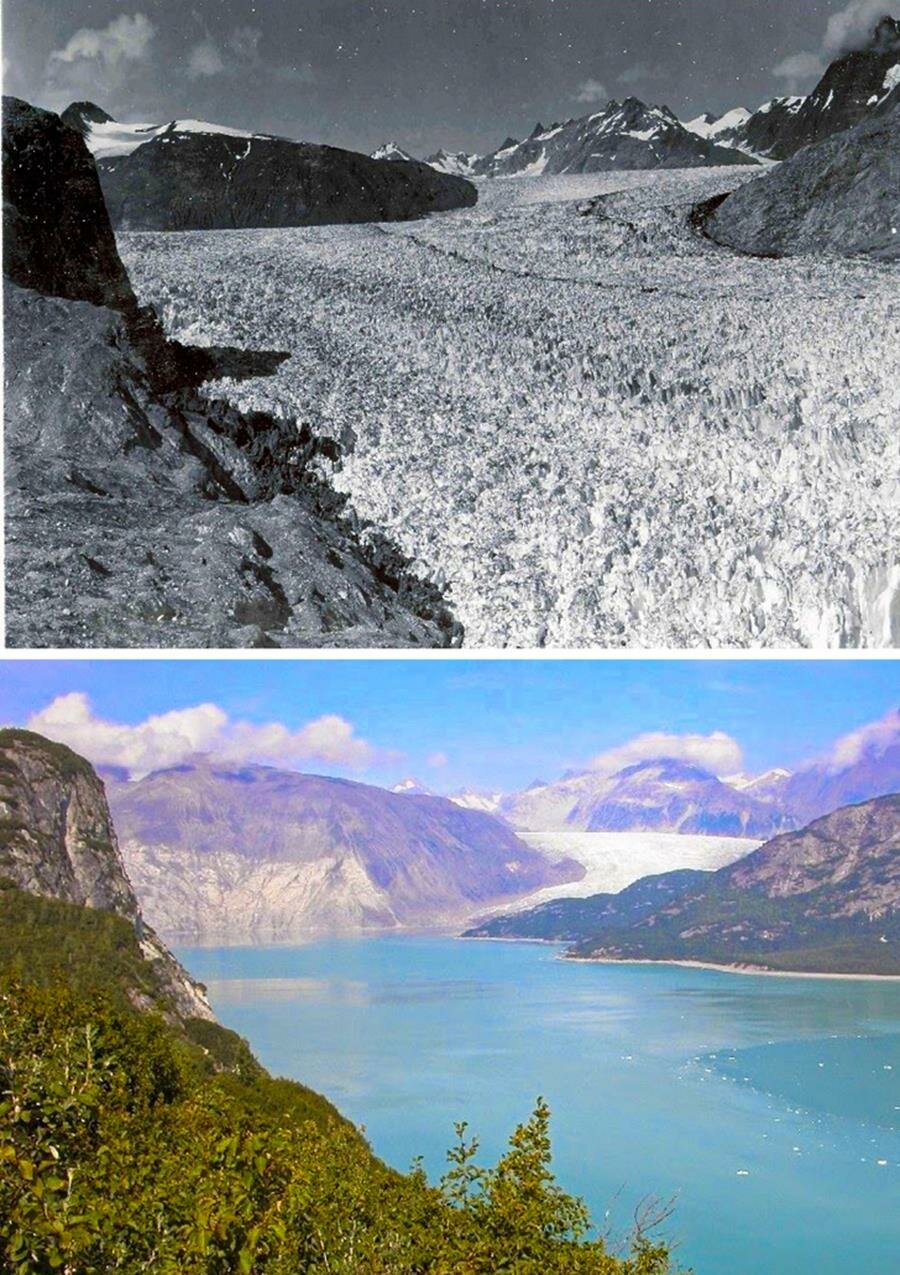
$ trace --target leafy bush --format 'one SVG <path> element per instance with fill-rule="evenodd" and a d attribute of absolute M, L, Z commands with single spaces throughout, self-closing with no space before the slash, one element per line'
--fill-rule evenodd
<path fill-rule="evenodd" d="M 624 1259 L 609 1254 L 602 1240 L 589 1239 L 586 1208 L 558 1187 L 550 1171 L 549 1111 L 543 1102 L 511 1138 L 507 1152 L 493 1168 L 480 1168 L 463 1125 L 444 1180 L 432 1187 L 418 1165 L 407 1175 L 397 1174 L 376 1160 L 354 1129 L 338 1119 L 315 1123 L 298 1111 L 271 1109 L 265 1101 L 256 1102 L 224 1073 L 209 1074 L 198 1062 L 198 1046 L 182 1039 L 160 1018 L 127 1009 L 114 995 L 77 993 L 61 985 L 39 987 L 8 978 L 0 987 L 0 1265 L 20 1275 L 59 1271 L 82 1275 L 146 1270 L 168 1275 L 228 1275 L 233 1272 L 295 1275 L 299 1272 L 492 1275 L 503 1271 L 533 1275 L 664 1275 L 670 1268 L 666 1249 L 639 1233 Z"/>

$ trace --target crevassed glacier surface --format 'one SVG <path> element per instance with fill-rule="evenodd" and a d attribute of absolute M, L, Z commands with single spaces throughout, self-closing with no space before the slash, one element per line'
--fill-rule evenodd
<path fill-rule="evenodd" d="M 235 402 L 297 416 L 353 446 L 336 481 L 361 515 L 380 525 L 444 587 L 472 647 L 900 646 L 900 273 L 889 264 L 818 259 L 762 260 L 738 256 L 703 239 L 688 224 L 690 206 L 756 175 L 751 169 L 501 180 L 481 183 L 478 207 L 408 224 L 122 236 L 122 247 L 139 297 L 158 304 L 170 333 L 184 340 L 293 351 L 274 377 L 223 386 Z"/>

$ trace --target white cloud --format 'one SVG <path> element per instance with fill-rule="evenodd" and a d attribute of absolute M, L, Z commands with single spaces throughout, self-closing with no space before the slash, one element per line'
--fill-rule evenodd
<path fill-rule="evenodd" d="M 727 734 L 717 731 L 707 735 L 693 734 L 669 734 L 662 732 L 651 732 L 640 735 L 624 744 L 600 754 L 589 763 L 589 770 L 602 774 L 613 774 L 628 766 L 641 761 L 665 757 L 692 763 L 717 775 L 725 775 L 740 771 L 742 764 L 742 751 L 738 743 Z"/>
<path fill-rule="evenodd" d="M 366 769 L 378 759 L 378 752 L 366 741 L 357 736 L 352 724 L 338 715 L 324 715 L 293 731 L 280 722 L 260 723 L 231 719 L 219 705 L 206 703 L 149 717 L 133 726 L 97 717 L 87 696 L 79 691 L 59 696 L 28 720 L 28 728 L 68 745 L 96 764 L 117 764 L 137 776 L 159 768 L 175 765 L 201 752 L 235 763 L 258 762 L 276 765 L 324 763 L 356 770 Z"/>
<path fill-rule="evenodd" d="M 627 86 L 632 86 L 656 77 L 657 72 L 646 63 L 639 62 L 628 67 L 616 77 L 618 82 Z"/>
<path fill-rule="evenodd" d="M 426 758 L 426 762 L 429 767 L 436 768 L 441 768 L 449 765 L 449 759 L 446 753 L 441 751 L 430 753 Z"/>
<path fill-rule="evenodd" d="M 787 57 L 773 68 L 773 74 L 787 81 L 792 89 L 821 77 L 828 65 L 838 57 L 866 43 L 872 36 L 878 23 L 891 10 L 887 0 L 851 0 L 848 4 L 829 18 L 818 50 L 801 52 Z"/>
<path fill-rule="evenodd" d="M 852 0 L 849 4 L 829 18 L 822 44 L 822 52 L 830 58 L 835 57 L 862 45 L 871 37 L 879 21 L 889 13 L 892 7 L 888 0 Z"/>
<path fill-rule="evenodd" d="M 608 102 L 610 96 L 604 84 L 596 79 L 590 78 L 581 83 L 575 95 L 576 100 L 583 103 L 590 103 L 595 104 Z"/>
<path fill-rule="evenodd" d="M 136 77 L 148 73 L 154 50 L 155 25 L 142 13 L 120 15 L 103 28 L 82 28 L 75 32 L 64 46 L 50 54 L 45 69 L 43 92 L 48 104 L 55 108 L 66 105 L 75 97 L 89 97 L 93 100 L 107 99 L 127 84 L 133 86 Z"/>
<path fill-rule="evenodd" d="M 145 15 L 138 13 L 132 16 L 123 14 L 113 20 L 103 29 L 80 28 L 62 49 L 50 54 L 50 64 L 74 64 L 82 60 L 95 61 L 110 67 L 118 65 L 123 62 L 142 60 L 148 52 L 155 33 L 155 27 Z"/>
<path fill-rule="evenodd" d="M 826 68 L 826 63 L 819 55 L 807 52 L 802 52 L 787 57 L 773 68 L 773 74 L 777 77 L 785 80 L 790 90 L 795 90 L 809 80 L 820 78 Z"/>
<path fill-rule="evenodd" d="M 854 730 L 841 737 L 834 743 L 825 760 L 826 767 L 833 771 L 841 771 L 868 757 L 879 757 L 891 746 L 900 745 L 900 710 L 892 710 L 883 717 Z"/>
<path fill-rule="evenodd" d="M 207 39 L 191 48 L 188 58 L 187 70 L 190 78 L 195 79 L 213 77 L 223 73 L 226 68 L 225 61 L 217 45 L 211 40 Z"/>

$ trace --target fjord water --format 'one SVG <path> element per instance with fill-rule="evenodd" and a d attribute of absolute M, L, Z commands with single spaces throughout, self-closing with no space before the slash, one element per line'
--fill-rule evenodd
<path fill-rule="evenodd" d="M 481 1141 L 483 1163 L 496 1157 L 513 1127 L 543 1094 L 552 1106 L 556 1172 L 565 1188 L 586 1197 L 599 1228 L 621 1234 L 644 1196 L 677 1197 L 667 1234 L 679 1242 L 677 1258 L 700 1275 L 821 1275 L 900 1268 L 900 983 L 741 976 L 679 967 L 586 965 L 561 961 L 552 947 L 428 938 L 328 940 L 298 947 L 181 949 L 178 954 L 193 974 L 207 983 L 220 1020 L 246 1036 L 266 1067 L 323 1091 L 353 1120 L 364 1125 L 376 1152 L 400 1169 L 421 1153 L 431 1175 L 440 1173 L 456 1120 L 466 1119 Z"/>

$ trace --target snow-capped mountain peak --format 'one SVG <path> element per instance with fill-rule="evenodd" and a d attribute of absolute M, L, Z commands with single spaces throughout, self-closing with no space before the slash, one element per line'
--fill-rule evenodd
<path fill-rule="evenodd" d="M 392 787 L 391 792 L 400 795 L 422 795 L 429 796 L 434 795 L 432 791 L 414 777 L 407 777 Z"/>
<path fill-rule="evenodd" d="M 158 138 L 170 140 L 189 135 L 217 135 L 250 140 L 269 137 L 267 134 L 254 133 L 196 119 L 174 119 L 161 124 L 143 123 L 125 123 L 115 120 L 100 108 L 91 103 L 78 103 L 68 108 L 62 117 L 64 122 L 81 133 L 90 151 L 97 160 L 128 156 L 141 146 Z"/>
<path fill-rule="evenodd" d="M 395 141 L 391 140 L 386 142 L 371 153 L 371 158 L 378 160 L 384 160 L 396 162 L 415 162 L 414 157 L 398 145 Z"/>
<path fill-rule="evenodd" d="M 745 124 L 751 118 L 751 112 L 744 107 L 737 107 L 718 117 L 710 113 L 706 113 L 692 120 L 684 122 L 684 127 L 698 136 L 705 139 L 718 139 L 723 136 L 728 136 Z"/>
<path fill-rule="evenodd" d="M 449 800 L 455 804 L 465 809 L 475 810 L 493 814 L 497 812 L 505 794 L 499 791 L 493 792 L 485 792 L 469 790 L 462 790 L 454 794 L 449 794 Z"/>

